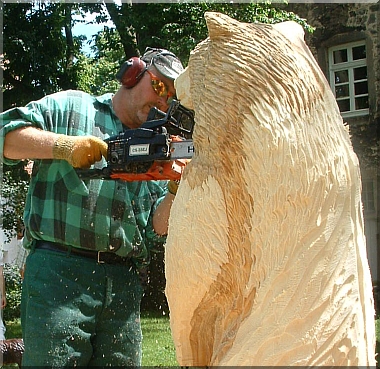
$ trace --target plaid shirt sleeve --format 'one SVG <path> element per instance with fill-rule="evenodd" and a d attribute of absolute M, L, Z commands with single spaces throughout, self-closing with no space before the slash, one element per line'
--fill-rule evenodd
<path fill-rule="evenodd" d="M 152 225 L 152 215 L 157 205 L 166 194 L 166 181 L 133 182 L 93 180 L 81 181 L 74 170 L 65 160 L 35 160 L 33 172 L 26 202 L 24 218 L 26 230 L 24 241 L 26 247 L 30 247 L 33 241 L 38 239 L 69 245 L 74 247 L 116 252 L 119 256 L 131 256 L 137 265 L 143 266 L 149 263 L 149 251 L 157 242 L 162 243 L 166 239 L 154 233 Z M 107 94 L 97 98 L 78 91 L 65 91 L 46 97 L 23 108 L 15 108 L 3 113 L 1 117 L 2 142 L 0 146 L 3 151 L 3 137 L 11 130 L 31 125 L 41 129 L 68 135 L 94 135 L 104 139 L 123 130 L 123 126 L 114 113 L 111 106 L 111 95 Z M 9 163 L 3 158 L 4 162 Z"/>

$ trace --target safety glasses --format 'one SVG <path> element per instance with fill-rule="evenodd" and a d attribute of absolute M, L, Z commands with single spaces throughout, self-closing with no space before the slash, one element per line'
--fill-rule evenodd
<path fill-rule="evenodd" d="M 151 79 L 151 83 L 152 87 L 156 94 L 160 97 L 166 98 L 167 103 L 170 104 L 175 96 L 172 92 L 169 91 L 169 89 L 163 81 L 161 80 L 150 71 L 146 69 L 146 72 L 150 75 Z"/>

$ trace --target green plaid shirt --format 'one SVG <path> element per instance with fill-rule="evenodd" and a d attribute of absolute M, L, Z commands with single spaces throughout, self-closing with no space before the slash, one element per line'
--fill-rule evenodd
<path fill-rule="evenodd" d="M 24 219 L 26 231 L 25 238 L 25 247 L 30 248 L 34 240 L 44 240 L 73 246 L 73 247 L 115 252 L 121 256 L 131 256 L 137 265 L 142 266 L 149 262 L 149 250 L 158 242 L 164 242 L 165 238 L 154 233 L 152 226 L 152 215 L 156 207 L 166 194 L 166 181 L 149 181 L 135 182 L 92 180 L 82 181 L 68 162 L 64 160 L 36 160 L 26 201 Z M 12 130 L 31 125 L 45 130 L 68 135 L 94 135 L 103 139 L 121 132 L 125 128 L 116 116 L 112 108 L 110 93 L 96 98 L 80 91 L 66 91 L 50 95 L 38 101 L 29 103 L 26 107 L 12 109 L 0 114 L 1 140 L 0 149 L 4 163 L 11 164 L 16 162 L 3 158 L 4 135 Z M 107 163 L 103 162 L 100 167 Z"/>

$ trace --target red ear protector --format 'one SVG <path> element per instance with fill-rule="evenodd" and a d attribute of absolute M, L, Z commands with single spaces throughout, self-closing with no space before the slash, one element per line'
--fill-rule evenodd
<path fill-rule="evenodd" d="M 116 75 L 116 79 L 121 82 L 123 86 L 127 88 L 131 88 L 135 86 L 139 82 L 143 75 L 147 67 L 144 61 L 137 57 L 132 57 L 124 63 L 121 67 L 119 71 Z"/>

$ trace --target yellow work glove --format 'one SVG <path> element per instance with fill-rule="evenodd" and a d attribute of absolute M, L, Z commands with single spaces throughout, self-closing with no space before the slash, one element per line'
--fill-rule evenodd
<path fill-rule="evenodd" d="M 53 154 L 54 159 L 63 159 L 70 163 L 75 168 L 88 168 L 97 161 L 101 160 L 102 156 L 107 157 L 107 150 L 108 146 L 106 142 L 94 136 L 75 136 L 59 135 L 54 143 Z"/>
<path fill-rule="evenodd" d="M 167 185 L 168 190 L 171 194 L 176 195 L 177 193 L 178 188 L 180 181 L 178 180 L 170 180 Z"/>

